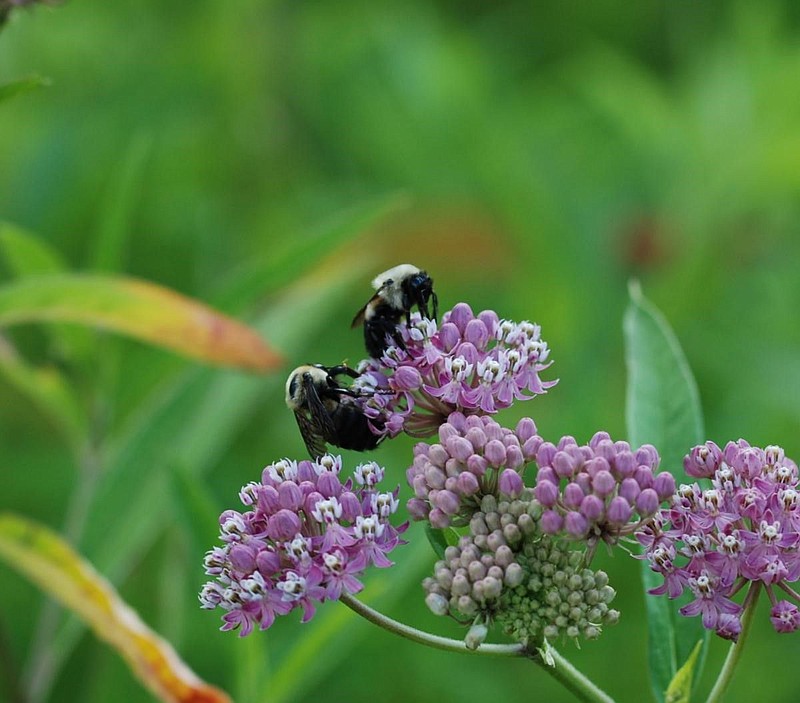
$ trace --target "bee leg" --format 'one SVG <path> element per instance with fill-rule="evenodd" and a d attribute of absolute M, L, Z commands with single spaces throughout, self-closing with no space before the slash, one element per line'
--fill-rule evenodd
<path fill-rule="evenodd" d="M 328 372 L 330 376 L 334 377 L 342 375 L 346 375 L 352 378 L 358 378 L 360 374 L 355 370 L 345 364 L 334 366 L 328 368 Z"/>
<path fill-rule="evenodd" d="M 406 349 L 404 342 L 398 328 L 396 327 L 391 333 L 391 337 L 394 343 L 399 349 L 404 350 Z"/>

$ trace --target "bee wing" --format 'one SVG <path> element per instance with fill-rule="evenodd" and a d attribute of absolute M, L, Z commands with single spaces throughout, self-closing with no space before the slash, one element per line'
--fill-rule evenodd
<path fill-rule="evenodd" d="M 327 452 L 326 442 L 338 445 L 338 433 L 328 410 L 319 394 L 316 386 L 310 377 L 305 377 L 303 381 L 306 400 L 309 414 L 308 415 L 301 411 L 295 413 L 300 430 L 307 448 L 314 459 Z"/>
<path fill-rule="evenodd" d="M 351 323 L 351 329 L 359 326 L 363 324 L 365 319 L 365 314 L 367 306 L 366 304 L 360 311 L 356 314 Z"/>
<path fill-rule="evenodd" d="M 355 316 L 351 324 L 351 328 L 357 327 L 363 324 L 365 320 L 365 316 L 367 309 L 373 301 L 378 301 L 381 297 L 377 291 L 370 299 L 358 312 Z"/>
<path fill-rule="evenodd" d="M 327 446 L 323 438 L 320 434 L 311 418 L 302 412 L 295 412 L 295 417 L 302 437 L 310 456 L 315 459 L 327 453 Z"/>

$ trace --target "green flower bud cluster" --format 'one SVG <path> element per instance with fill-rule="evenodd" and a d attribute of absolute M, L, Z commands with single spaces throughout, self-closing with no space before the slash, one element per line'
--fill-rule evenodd
<path fill-rule="evenodd" d="M 479 511 L 473 514 L 469 524 L 469 534 L 462 537 L 458 545 L 446 548 L 444 560 L 435 563 L 434 576 L 423 581 L 427 605 L 436 614 L 450 616 L 464 624 L 500 624 L 509 635 L 519 642 L 536 643 L 561 637 L 594 639 L 599 636 L 603 625 L 613 624 L 619 617 L 618 611 L 608 608 L 615 595 L 604 572 L 591 570 L 584 565 L 585 554 L 572 548 L 566 541 L 543 534 L 539 527 L 542 509 L 530 489 L 525 489 L 519 499 L 498 501 L 492 494 L 483 497 Z"/>
<path fill-rule="evenodd" d="M 495 614 L 504 592 L 522 585 L 525 577 L 524 570 L 517 560 L 517 553 L 521 550 L 526 539 L 537 533 L 536 520 L 541 511 L 530 490 L 526 490 L 518 500 L 498 502 L 492 494 L 483 497 L 479 512 L 474 513 L 470 521 L 470 534 L 462 537 L 458 546 L 450 546 L 445 551 L 445 559 L 434 564 L 434 577 L 423 580 L 427 606 L 436 614 L 452 616 L 460 622 L 471 623 L 477 618 L 489 622 Z"/>
<path fill-rule="evenodd" d="M 601 634 L 602 626 L 616 624 L 620 612 L 609 607 L 617 592 L 608 584 L 607 574 L 601 570 L 593 571 L 583 565 L 584 553 L 569 548 L 567 541 L 544 535 L 536 543 L 528 542 L 516 558 L 525 573 L 524 581 L 518 587 L 508 590 L 496 610 L 496 620 L 512 638 L 520 642 L 539 642 L 544 638 L 551 641 L 559 637 L 595 639 Z"/>

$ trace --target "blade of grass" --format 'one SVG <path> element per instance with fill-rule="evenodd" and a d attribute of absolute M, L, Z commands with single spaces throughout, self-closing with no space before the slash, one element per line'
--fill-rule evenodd
<path fill-rule="evenodd" d="M 24 361 L 4 338 L 0 335 L 0 375 L 4 376 L 17 390 L 29 398 L 48 418 L 59 430 L 73 451 L 77 455 L 86 437 L 88 422 L 81 404 L 64 377 L 55 367 L 35 368 Z"/>
<path fill-rule="evenodd" d="M 110 179 L 110 184 L 103 200 L 93 253 L 92 268 L 97 271 L 116 272 L 122 269 L 125 243 L 130 234 L 137 202 L 143 184 L 147 162 L 152 146 L 152 139 L 149 135 L 138 134 L 133 139 Z"/>
<path fill-rule="evenodd" d="M 215 305 L 226 310 L 239 309 L 243 301 L 250 301 L 281 290 L 314 267 L 319 260 L 353 239 L 354 232 L 364 236 L 408 206 L 409 200 L 404 194 L 395 194 L 375 199 L 336 214 L 327 222 L 301 237 L 287 237 L 271 252 L 269 257 L 250 262 L 234 272 L 221 286 L 221 292 L 212 297 Z M 354 250 L 354 258 L 359 254 Z"/>

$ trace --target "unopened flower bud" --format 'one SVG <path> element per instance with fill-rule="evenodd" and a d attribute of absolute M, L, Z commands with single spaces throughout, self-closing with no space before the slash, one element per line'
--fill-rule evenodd
<path fill-rule="evenodd" d="M 651 488 L 647 488 L 641 492 L 636 501 L 637 512 L 643 517 L 648 517 L 653 515 L 658 509 L 660 502 L 658 495 L 655 490 Z"/>
<path fill-rule="evenodd" d="M 423 500 L 419 498 L 413 498 L 407 501 L 406 506 L 412 519 L 417 520 L 423 520 L 427 519 L 429 511 L 428 504 Z"/>
<path fill-rule="evenodd" d="M 605 498 L 611 494 L 615 489 L 617 485 L 616 481 L 610 472 L 602 470 L 597 472 L 592 480 L 592 487 L 595 494 L 601 498 Z"/>
<path fill-rule="evenodd" d="M 593 494 L 585 496 L 580 505 L 580 511 L 589 522 L 594 523 L 600 520 L 604 513 L 605 506 L 603 501 L 597 496 Z"/>
<path fill-rule="evenodd" d="M 568 483 L 564 490 L 564 505 L 569 509 L 574 510 L 580 506 L 585 496 L 584 492 L 580 486 L 576 483 Z"/>
<path fill-rule="evenodd" d="M 515 433 L 523 444 L 533 437 L 537 435 L 537 429 L 533 420 L 528 417 L 523 417 L 518 423 L 515 429 Z"/>
<path fill-rule="evenodd" d="M 658 474 L 655 478 L 653 487 L 657 494 L 660 502 L 667 500 L 675 493 L 676 486 L 674 477 L 668 472 L 665 471 Z"/>
<path fill-rule="evenodd" d="M 522 539 L 523 534 L 518 524 L 514 523 L 503 526 L 503 535 L 507 543 L 513 545 L 517 545 Z M 526 517 L 530 520 L 529 516 L 524 515 L 519 518 Z"/>
<path fill-rule="evenodd" d="M 541 529 L 547 534 L 555 535 L 561 530 L 563 524 L 563 520 L 560 514 L 554 510 L 547 510 L 543 512 L 541 519 Z"/>
<path fill-rule="evenodd" d="M 520 496 L 523 490 L 524 486 L 521 476 L 517 472 L 512 469 L 506 469 L 500 474 L 499 483 L 499 490 L 501 494 L 513 498 Z"/>
<path fill-rule="evenodd" d="M 588 529 L 588 523 L 585 517 L 579 512 L 571 511 L 566 514 L 564 522 L 564 530 L 570 535 L 574 537 L 581 537 L 585 535 Z"/>
<path fill-rule="evenodd" d="M 432 527 L 439 529 L 444 529 L 450 525 L 450 518 L 443 511 L 438 508 L 433 508 L 428 515 L 428 519 Z"/>
<path fill-rule="evenodd" d="M 556 483 L 545 480 L 544 482 L 540 478 L 534 490 L 534 494 L 537 500 L 545 507 L 553 507 L 557 502 L 559 494 L 558 486 Z"/>
<path fill-rule="evenodd" d="M 490 575 L 482 580 L 483 591 L 484 597 L 488 600 L 498 599 L 502 592 L 502 580 L 497 578 L 498 577 Z"/>
<path fill-rule="evenodd" d="M 448 614 L 449 608 L 447 599 L 437 593 L 430 593 L 425 597 L 425 602 L 429 609 L 436 615 L 442 616 Z"/>
<path fill-rule="evenodd" d="M 627 523 L 630 518 L 632 513 L 632 509 L 629 503 L 623 498 L 617 496 L 612 499 L 609 505 L 607 513 L 608 521 L 612 524 L 620 527 Z"/>
<path fill-rule="evenodd" d="M 449 516 L 455 515 L 458 511 L 460 506 L 460 498 L 454 493 L 447 490 L 442 490 L 431 493 L 431 503 L 445 514 Z"/>
<path fill-rule="evenodd" d="M 468 649 L 474 651 L 484 642 L 488 634 L 488 629 L 485 624 L 474 624 L 469 630 L 465 638 L 465 644 Z"/>

